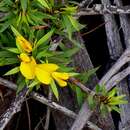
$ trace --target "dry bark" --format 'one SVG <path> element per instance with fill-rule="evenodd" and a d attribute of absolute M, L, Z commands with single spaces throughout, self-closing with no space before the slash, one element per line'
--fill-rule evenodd
<path fill-rule="evenodd" d="M 121 117 L 121 122 L 120 126 L 123 128 L 120 128 L 120 130 L 125 129 L 125 130 L 129 130 L 130 128 L 130 110 L 129 112 L 130 105 L 130 101 L 129 88 L 130 82 L 128 81 L 128 84 L 126 80 L 126 79 L 119 84 L 124 87 L 120 87 L 120 94 L 124 94 L 126 95 L 126 99 L 128 102 L 128 104 L 124 105 L 120 105 L 120 107 L 122 110 L 120 115 Z M 124 36 L 124 41 L 127 49 L 128 48 L 130 47 L 130 25 L 128 17 L 124 14 L 119 14 L 120 22 L 121 26 Z M 123 6 L 122 1 L 120 0 L 115 0 L 116 5 L 119 6 Z M 128 76 L 128 80 L 129 80 L 130 76 Z M 129 66 L 130 64 L 130 63 L 128 64 Z"/>
<path fill-rule="evenodd" d="M 130 14 L 130 6 L 125 6 L 123 7 L 119 5 L 120 6 L 106 5 L 100 4 L 96 4 L 91 8 L 85 8 L 87 7 L 79 9 L 79 12 L 75 15 L 78 16 L 82 16 L 93 15 L 97 15 L 112 14 Z"/>
<path fill-rule="evenodd" d="M 5 112 L 6 113 L 3 113 L 0 117 L 0 130 L 3 130 L 12 118 L 13 116 L 21 110 L 21 107 L 26 97 L 26 95 L 28 90 L 26 87 L 19 93 L 18 97 L 17 95 L 15 99 L 10 106 Z"/>

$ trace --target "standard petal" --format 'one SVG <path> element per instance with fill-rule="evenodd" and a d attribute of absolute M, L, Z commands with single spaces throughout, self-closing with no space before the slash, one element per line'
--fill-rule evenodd
<path fill-rule="evenodd" d="M 35 69 L 35 74 L 38 80 L 44 84 L 49 85 L 50 84 L 52 79 L 50 73 L 49 73 L 41 68 L 41 66 L 40 68 L 38 64 Z"/>
<path fill-rule="evenodd" d="M 53 72 L 52 75 L 54 77 L 65 80 L 69 79 L 69 74 L 67 73 L 55 72 Z"/>
<path fill-rule="evenodd" d="M 20 71 L 25 78 L 28 79 L 34 79 L 35 75 L 34 71 L 35 69 L 34 65 L 30 62 L 31 63 L 21 62 L 20 67 Z"/>
<path fill-rule="evenodd" d="M 43 70 L 47 71 L 48 72 L 52 72 L 56 71 L 59 67 L 59 66 L 55 64 L 51 64 L 47 63 L 49 64 L 46 63 L 44 64 L 40 64 L 38 65 L 40 69 L 41 68 Z"/>

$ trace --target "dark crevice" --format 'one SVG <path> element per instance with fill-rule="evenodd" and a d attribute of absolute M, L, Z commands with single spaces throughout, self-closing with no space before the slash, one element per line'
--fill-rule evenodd
<path fill-rule="evenodd" d="M 94 66 L 95 67 L 100 66 L 100 68 L 97 72 L 97 74 L 99 77 L 100 79 L 103 76 L 105 68 L 107 64 L 110 59 L 109 58 L 109 54 L 108 47 L 106 43 L 107 43 L 107 40 L 105 30 L 105 25 L 104 25 L 100 27 L 88 34 L 83 36 L 84 42 L 85 40 L 85 45 L 87 49 L 91 59 Z M 85 23 L 87 23 L 87 27 L 84 31 L 83 29 L 84 33 L 87 32 L 89 32 L 98 26 L 104 23 L 105 24 L 101 16 L 85 16 L 87 17 L 82 17 L 81 20 L 82 21 Z"/>
<path fill-rule="evenodd" d="M 32 130 L 43 130 L 44 128 L 45 121 L 46 117 L 46 107 L 47 109 L 46 105 L 41 104 L 41 103 L 36 101 L 32 99 L 29 99 L 28 102 L 29 109 L 30 113 L 28 114 L 30 114 L 31 122 L 31 126 Z M 7 126 L 5 129 L 6 130 L 29 130 L 28 123 L 28 121 L 27 110 L 25 102 L 22 107 L 20 112 L 15 115 L 11 121 Z M 49 130 L 53 130 L 51 129 L 55 130 L 55 126 L 54 121 L 52 115 L 50 119 L 50 125 L 51 123 Z M 39 124 L 37 129 L 34 129 L 41 120 L 42 120 L 42 124 L 41 122 L 40 125 Z"/>

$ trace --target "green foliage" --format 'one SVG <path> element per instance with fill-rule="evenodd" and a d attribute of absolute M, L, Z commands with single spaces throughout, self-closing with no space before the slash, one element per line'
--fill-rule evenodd
<path fill-rule="evenodd" d="M 75 91 L 77 100 L 79 106 L 81 106 L 85 98 L 87 97 L 87 101 L 91 109 L 94 109 L 96 105 L 96 102 L 93 96 L 88 94 L 88 95 L 83 92 L 79 87 L 73 84 L 69 84 L 72 90 Z M 92 69 L 91 69 L 85 72 L 81 73 L 77 73 L 71 76 L 74 76 L 81 82 L 85 84 L 90 80 L 92 76 L 94 76 L 96 72 L 99 68 L 99 67 Z"/>
<path fill-rule="evenodd" d="M 109 112 L 113 111 L 113 110 L 119 113 L 120 113 L 120 107 L 119 109 L 118 105 L 123 104 L 127 104 L 128 102 L 124 99 L 125 95 L 119 95 L 119 96 L 117 95 L 118 91 L 118 89 L 116 88 L 114 88 L 110 91 L 108 93 L 105 87 L 105 86 L 96 85 L 96 90 L 95 88 L 96 95 L 93 96 L 89 95 L 88 98 L 88 102 L 90 106 L 90 108 L 93 108 L 91 109 L 95 108 L 96 105 L 98 105 L 100 109 L 101 115 L 104 116 Z"/>
<path fill-rule="evenodd" d="M 36 44 L 37 47 L 41 45 L 41 44 L 45 44 L 46 41 L 50 39 L 54 31 L 54 28 L 52 28 L 49 32 L 42 37 Z"/>
<path fill-rule="evenodd" d="M 58 101 L 59 99 L 59 95 L 57 87 L 54 80 L 52 80 L 50 85 L 51 87 L 51 89 L 57 99 Z"/>

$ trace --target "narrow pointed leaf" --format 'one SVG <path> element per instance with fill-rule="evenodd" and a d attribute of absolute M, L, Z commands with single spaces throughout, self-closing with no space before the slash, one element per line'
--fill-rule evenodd
<path fill-rule="evenodd" d="M 20 54 L 19 50 L 16 48 L 4 48 L 4 49 L 16 54 Z"/>
<path fill-rule="evenodd" d="M 23 12 L 25 12 L 27 8 L 28 0 L 20 0 L 21 4 L 21 5 Z"/>
<path fill-rule="evenodd" d="M 36 0 L 44 7 L 50 9 L 49 5 L 48 4 L 47 0 Z"/>
<path fill-rule="evenodd" d="M 58 101 L 59 99 L 59 95 L 57 87 L 53 79 L 50 85 L 52 90 L 52 91 L 57 99 Z"/>
<path fill-rule="evenodd" d="M 20 70 L 19 66 L 17 67 L 16 67 L 12 69 L 3 75 L 6 75 L 4 76 L 15 74 L 19 72 Z"/>
<path fill-rule="evenodd" d="M 12 26 L 11 25 L 11 29 L 16 36 L 23 36 Z"/>
<path fill-rule="evenodd" d="M 53 34 L 55 29 L 54 28 L 52 29 L 39 40 L 36 44 L 37 47 L 46 42 L 50 39 Z"/>

